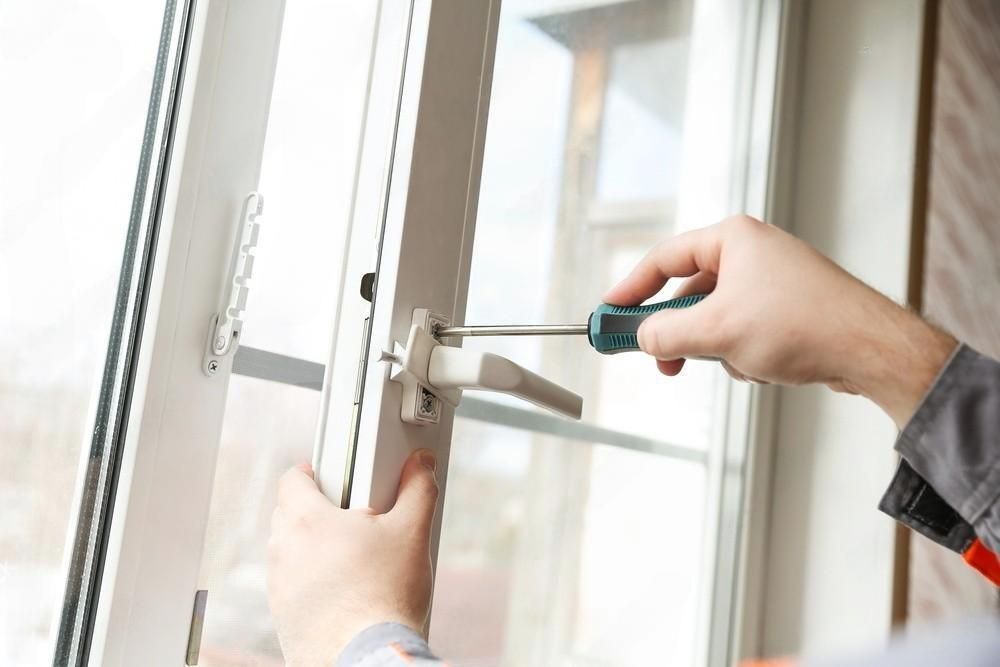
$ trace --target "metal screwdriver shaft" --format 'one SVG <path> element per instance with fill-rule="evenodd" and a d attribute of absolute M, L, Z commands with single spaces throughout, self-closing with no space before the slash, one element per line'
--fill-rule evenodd
<path fill-rule="evenodd" d="M 438 328 L 435 333 L 438 337 L 493 336 L 516 336 L 521 335 L 526 336 L 549 335 L 587 335 L 589 332 L 587 323 L 579 325 L 516 325 L 494 326 L 454 326 Z"/>

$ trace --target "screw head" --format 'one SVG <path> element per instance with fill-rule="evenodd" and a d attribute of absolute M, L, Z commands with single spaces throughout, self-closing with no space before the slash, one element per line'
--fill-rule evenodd
<path fill-rule="evenodd" d="M 216 360 L 210 360 L 207 366 L 209 373 L 213 374 L 218 371 L 219 366 L 219 362 Z"/>
<path fill-rule="evenodd" d="M 215 347 L 218 351 L 224 349 L 226 344 L 226 340 L 224 336 L 218 335 L 214 342 Z"/>

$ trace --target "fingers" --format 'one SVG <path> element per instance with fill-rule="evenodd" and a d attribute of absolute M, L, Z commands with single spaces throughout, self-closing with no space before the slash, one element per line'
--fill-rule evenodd
<path fill-rule="evenodd" d="M 691 276 L 701 272 L 718 274 L 722 242 L 717 225 L 684 233 L 660 244 L 648 253 L 625 279 L 604 295 L 605 302 L 622 305 L 634 305 L 657 293 L 669 278 Z"/>
<path fill-rule="evenodd" d="M 718 277 L 710 272 L 702 271 L 687 280 L 677 289 L 672 298 L 677 298 L 697 294 L 710 294 L 715 288 Z M 656 363 L 659 371 L 663 374 L 669 376 L 675 376 L 680 373 L 686 360 L 682 358 L 658 358 Z M 684 323 L 675 323 L 671 326 L 684 326 Z M 694 326 L 693 323 L 686 326 Z M 703 345 L 707 341 L 701 341 Z"/>
<path fill-rule="evenodd" d="M 709 294 L 714 290 L 718 279 L 717 275 L 708 271 L 701 271 L 683 282 L 679 288 L 672 294 L 672 298 L 678 298 L 698 294 Z M 672 377 L 678 375 L 684 367 L 685 358 L 677 359 L 658 359 L 656 363 L 659 371 L 664 375 Z"/>
<path fill-rule="evenodd" d="M 717 274 L 707 271 L 702 271 L 683 282 L 679 288 L 673 293 L 672 298 L 677 298 L 699 294 L 709 294 L 715 289 L 718 278 Z"/>
<path fill-rule="evenodd" d="M 407 460 L 402 470 L 397 499 L 395 504 L 388 514 L 389 520 L 409 526 L 415 533 L 425 537 L 429 536 L 438 496 L 438 488 L 435 476 L 436 458 L 430 450 L 423 449 L 415 451 Z"/>
<path fill-rule="evenodd" d="M 715 308 L 711 299 L 707 299 L 695 305 L 681 309 L 666 309 L 652 315 L 643 322 L 638 331 L 638 344 L 643 351 L 659 360 L 675 360 L 692 357 L 722 357 L 714 313 Z M 680 371 L 680 367 L 672 364 L 658 365 L 661 371 L 669 375 Z"/>
<path fill-rule="evenodd" d="M 680 373 L 686 360 L 682 358 L 680 359 L 662 360 L 658 359 L 656 363 L 658 370 L 663 374 L 669 376 L 675 376 Z"/>
<path fill-rule="evenodd" d="M 285 472 L 279 480 L 277 496 L 277 506 L 279 510 L 287 512 L 304 512 L 331 507 L 330 501 L 319 491 L 313 478 L 313 472 L 310 466 L 303 464 L 294 467 Z"/>

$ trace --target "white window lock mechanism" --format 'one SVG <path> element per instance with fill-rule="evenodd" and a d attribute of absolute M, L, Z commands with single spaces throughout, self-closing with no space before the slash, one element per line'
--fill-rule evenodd
<path fill-rule="evenodd" d="M 391 363 L 390 379 L 403 385 L 401 417 L 404 422 L 415 424 L 437 423 L 440 417 L 441 400 L 455 408 L 459 404 L 463 390 L 481 390 L 507 393 L 573 419 L 580 419 L 582 412 L 582 397 L 536 374 L 501 356 L 443 345 L 435 336 L 436 331 L 451 324 L 446 318 L 423 309 L 415 309 L 406 346 L 395 343 L 393 352 L 383 352 L 381 360 Z"/>
<path fill-rule="evenodd" d="M 219 311 L 212 316 L 203 362 L 203 371 L 210 377 L 217 372 L 222 359 L 237 348 L 246 308 L 250 280 L 252 276 L 254 261 L 254 251 L 258 243 L 259 227 L 257 219 L 263 212 L 263 196 L 256 192 L 251 192 L 244 199 L 229 264 L 227 276 Z"/>

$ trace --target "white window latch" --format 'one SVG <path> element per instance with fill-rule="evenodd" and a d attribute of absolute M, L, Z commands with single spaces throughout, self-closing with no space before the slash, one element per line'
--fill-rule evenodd
<path fill-rule="evenodd" d="M 257 245 L 259 232 L 258 218 L 263 211 L 263 196 L 253 191 L 245 197 L 234 240 L 220 311 L 212 316 L 209 334 L 203 362 L 203 371 L 210 376 L 217 372 L 222 358 L 234 350 L 237 345 L 245 314 L 250 280 L 252 276 L 254 261 L 253 252 Z"/>
<path fill-rule="evenodd" d="M 391 362 L 390 379 L 403 385 L 401 417 L 404 422 L 415 424 L 438 423 L 440 416 L 441 400 L 454 407 L 459 404 L 463 390 L 481 390 L 507 393 L 573 419 L 580 419 L 582 412 L 582 397 L 536 374 L 501 356 L 442 345 L 433 335 L 434 330 L 449 325 L 448 319 L 423 309 L 415 309 L 406 346 L 395 343 L 393 352 L 383 352 L 381 360 Z"/>

